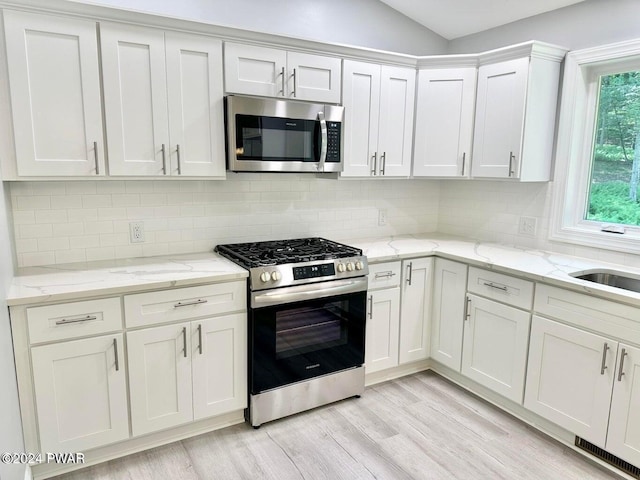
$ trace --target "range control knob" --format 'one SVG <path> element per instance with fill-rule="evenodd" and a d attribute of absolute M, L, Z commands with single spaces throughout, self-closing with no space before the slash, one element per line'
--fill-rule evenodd
<path fill-rule="evenodd" d="M 351 272 L 352 271 L 354 270 L 354 264 L 352 262 L 348 262 L 346 266 L 347 271 Z"/>
<path fill-rule="evenodd" d="M 281 280 L 282 276 L 280 272 L 278 271 L 273 271 L 271 274 L 271 279 L 275 282 Z"/>
<path fill-rule="evenodd" d="M 264 283 L 268 282 L 271 278 L 271 275 L 269 274 L 270 273 L 265 271 L 260 274 L 260 280 Z"/>
<path fill-rule="evenodd" d="M 364 266 L 363 262 L 359 261 L 358 260 L 355 264 L 355 269 L 357 270 L 361 270 L 365 267 Z"/>
<path fill-rule="evenodd" d="M 337 267 L 337 271 L 340 273 L 343 273 L 345 270 L 345 265 L 342 263 L 338 263 Z"/>

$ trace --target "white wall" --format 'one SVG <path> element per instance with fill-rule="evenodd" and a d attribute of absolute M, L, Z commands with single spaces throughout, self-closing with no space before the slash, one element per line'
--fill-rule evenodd
<path fill-rule="evenodd" d="M 185 0 L 70 0 L 80 3 L 89 3 L 166 16 L 268 33 L 326 42 L 344 44 L 418 55 L 445 53 L 447 46 L 447 40 L 405 16 L 378 0 Z"/>
<path fill-rule="evenodd" d="M 545 13 L 482 32 L 452 40 L 449 44 L 449 53 L 474 53 L 531 40 L 537 40 L 555 44 L 574 50 L 640 37 L 640 0 L 587 0 L 558 10 Z"/>
<path fill-rule="evenodd" d="M 21 420 L 18 399 L 12 341 L 8 311 L 6 303 L 6 294 L 9 283 L 13 275 L 13 260 L 10 245 L 11 222 L 7 215 L 8 207 L 8 196 L 5 191 L 6 184 L 0 183 L 0 387 L 0 452 L 24 452 Z M 7 465 L 0 462 L 0 477 L 4 480 L 20 480 L 24 479 L 25 466 L 21 465 Z"/>
<path fill-rule="evenodd" d="M 229 174 L 226 181 L 126 181 L 10 182 L 10 188 L 14 219 L 18 266 L 27 266 L 133 257 L 210 251 L 216 244 L 318 235 L 337 240 L 350 238 L 436 231 L 437 226 L 439 186 L 438 181 L 374 180 L 342 180 L 318 178 L 312 174 Z M 146 242 L 139 244 L 129 244 L 129 221 L 142 220 L 146 231 Z M 387 226 L 378 226 L 378 208 L 387 209 Z"/>

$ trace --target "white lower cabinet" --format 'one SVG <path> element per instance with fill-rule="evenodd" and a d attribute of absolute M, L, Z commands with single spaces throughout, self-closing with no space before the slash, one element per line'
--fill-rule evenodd
<path fill-rule="evenodd" d="M 541 317 L 533 316 L 525 402 L 525 407 L 613 454 L 634 465 L 640 465 L 640 401 L 640 349 L 591 333 Z"/>
<path fill-rule="evenodd" d="M 129 429 L 123 335 L 115 334 L 33 347 L 31 353 L 41 450 L 47 452 L 67 452 L 82 451 L 129 438 Z"/>
<path fill-rule="evenodd" d="M 462 347 L 465 308 L 465 297 L 467 281 L 467 265 L 440 258 L 436 258 L 434 266 L 433 287 L 433 301 L 431 335 L 431 357 L 440 363 L 457 371 L 461 369 Z"/>
<path fill-rule="evenodd" d="M 131 398 L 132 433 L 136 436 L 186 423 L 195 420 L 239 409 L 246 408 L 246 314 L 234 314 L 224 316 L 144 329 L 127 333 L 129 361 L 129 378 Z"/>
<path fill-rule="evenodd" d="M 398 365 L 398 358 L 400 317 L 399 313 L 400 297 L 400 291 L 399 287 L 369 292 L 367 311 L 366 327 L 365 360 L 366 373 L 371 373 L 393 367 Z"/>
<path fill-rule="evenodd" d="M 530 313 L 480 297 L 469 293 L 463 342 L 462 372 L 465 376 L 518 403 L 522 403 L 524 389 L 527 358 L 527 349 L 529 337 Z"/>
<path fill-rule="evenodd" d="M 422 258 L 403 261 L 402 295 L 400 313 L 399 363 L 403 364 L 428 358 L 430 353 L 430 334 L 431 294 L 433 274 L 433 258 Z"/>

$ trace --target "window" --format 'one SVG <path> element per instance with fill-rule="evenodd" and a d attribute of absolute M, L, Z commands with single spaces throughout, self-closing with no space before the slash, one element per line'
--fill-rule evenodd
<path fill-rule="evenodd" d="M 568 54 L 566 59 L 557 143 L 554 205 L 552 215 L 551 239 L 622 251 L 640 253 L 640 40 L 573 52 Z"/>

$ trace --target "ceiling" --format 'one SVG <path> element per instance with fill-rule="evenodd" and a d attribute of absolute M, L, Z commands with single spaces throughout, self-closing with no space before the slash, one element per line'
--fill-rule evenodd
<path fill-rule="evenodd" d="M 578 3 L 585 0 L 381 0 L 381 1 L 410 18 L 449 40 L 459 37 L 482 31 L 518 20 Z"/>

